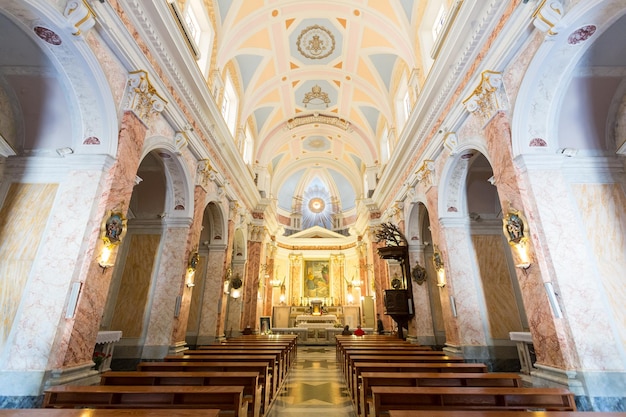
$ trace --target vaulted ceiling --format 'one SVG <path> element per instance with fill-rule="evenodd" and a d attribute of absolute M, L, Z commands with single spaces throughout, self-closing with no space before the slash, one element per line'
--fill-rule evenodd
<path fill-rule="evenodd" d="M 266 167 L 273 178 L 271 194 L 278 199 L 279 208 L 290 210 L 292 196 L 302 194 L 304 187 L 316 178 L 328 185 L 331 193 L 337 196 L 342 210 L 350 210 L 363 195 L 362 178 L 365 168 L 377 165 L 381 160 L 379 138 L 385 125 L 389 128 L 394 124 L 394 95 L 399 80 L 404 76 L 404 84 L 412 69 L 417 67 L 415 40 L 419 2 L 408 0 L 386 1 L 303 1 L 283 0 L 275 1 L 253 0 L 237 1 L 219 0 L 214 3 L 215 16 L 219 20 L 216 64 L 219 69 L 234 69 L 241 96 L 241 122 L 251 122 L 256 145 L 253 158 L 256 164 Z"/>

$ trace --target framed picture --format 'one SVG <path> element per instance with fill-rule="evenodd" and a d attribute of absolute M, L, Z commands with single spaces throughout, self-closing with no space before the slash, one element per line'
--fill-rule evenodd
<path fill-rule="evenodd" d="M 120 243 L 127 227 L 127 220 L 121 212 L 116 212 L 110 211 L 105 218 L 101 227 L 102 238 L 107 245 L 116 245 Z"/>
<path fill-rule="evenodd" d="M 270 316 L 261 316 L 259 319 L 259 334 L 266 334 L 270 333 L 271 329 L 271 325 Z"/>
<path fill-rule="evenodd" d="M 305 262 L 303 282 L 303 293 L 305 297 L 313 297 L 311 298 L 320 297 L 325 298 L 330 296 L 329 260 L 311 260 Z"/>

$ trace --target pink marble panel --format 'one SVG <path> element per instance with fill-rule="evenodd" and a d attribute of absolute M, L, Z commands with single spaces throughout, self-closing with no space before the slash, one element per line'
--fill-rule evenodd
<path fill-rule="evenodd" d="M 160 235 L 134 235 L 130 236 L 128 255 L 123 263 L 124 268 L 110 326 L 110 330 L 122 330 L 124 338 L 138 338 L 142 336 L 144 323 L 143 319 L 148 303 L 148 296 L 150 289 L 153 271 L 153 266 L 161 238 Z"/>

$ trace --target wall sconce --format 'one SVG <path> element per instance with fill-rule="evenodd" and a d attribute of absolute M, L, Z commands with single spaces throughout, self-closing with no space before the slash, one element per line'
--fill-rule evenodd
<path fill-rule="evenodd" d="M 531 259 L 528 234 L 528 227 L 525 218 L 522 213 L 514 208 L 509 207 L 507 215 L 503 219 L 503 231 L 507 239 L 509 244 L 513 249 L 515 266 L 521 269 L 526 269 L 530 267 L 531 263 Z"/>
<path fill-rule="evenodd" d="M 284 277 L 282 281 L 278 278 L 278 273 L 280 266 L 279 264 L 276 268 L 275 274 L 274 275 L 274 279 L 270 280 L 270 284 L 274 287 L 276 288 L 281 287 L 284 283 L 286 279 L 286 276 Z"/>
<path fill-rule="evenodd" d="M 121 242 L 127 228 L 127 220 L 121 212 L 116 212 L 110 211 L 105 217 L 101 225 L 101 238 L 104 243 L 99 256 L 98 263 L 103 269 L 103 273 L 106 268 L 112 267 L 114 263 L 112 259 L 114 250 Z"/>
<path fill-rule="evenodd" d="M 434 265 L 437 275 L 437 286 L 441 288 L 445 287 L 446 283 L 444 263 L 443 262 L 442 257 L 437 245 L 432 246 L 434 250 L 433 257 L 433 261 Z"/>
<path fill-rule="evenodd" d="M 233 277 L 230 281 L 230 289 L 231 287 L 230 293 L 231 297 L 236 299 L 241 297 L 241 288 L 243 284 L 242 279 L 241 279 L 239 274 L 237 273 L 234 278 Z"/>
<path fill-rule="evenodd" d="M 195 287 L 194 277 L 195 279 L 195 273 L 199 260 L 199 256 L 197 250 L 194 250 L 190 256 L 186 273 L 186 284 L 188 288 Z"/>

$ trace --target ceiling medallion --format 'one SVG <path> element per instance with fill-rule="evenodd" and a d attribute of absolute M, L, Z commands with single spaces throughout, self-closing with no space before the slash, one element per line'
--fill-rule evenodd
<path fill-rule="evenodd" d="M 308 207 L 310 211 L 317 214 L 317 213 L 321 213 L 325 208 L 325 203 L 323 199 L 318 197 L 309 200 L 309 202 Z"/>
<path fill-rule="evenodd" d="M 323 92 L 321 87 L 315 84 L 310 92 L 305 93 L 305 97 L 302 101 L 305 107 L 313 100 L 320 100 L 327 105 L 325 106 L 328 107 L 330 100 L 327 93 Z"/>
<path fill-rule="evenodd" d="M 311 59 L 322 59 L 329 56 L 335 50 L 335 39 L 331 32 L 325 27 L 317 25 L 313 25 L 304 29 L 300 34 L 296 42 L 298 50 L 304 57 Z"/>

